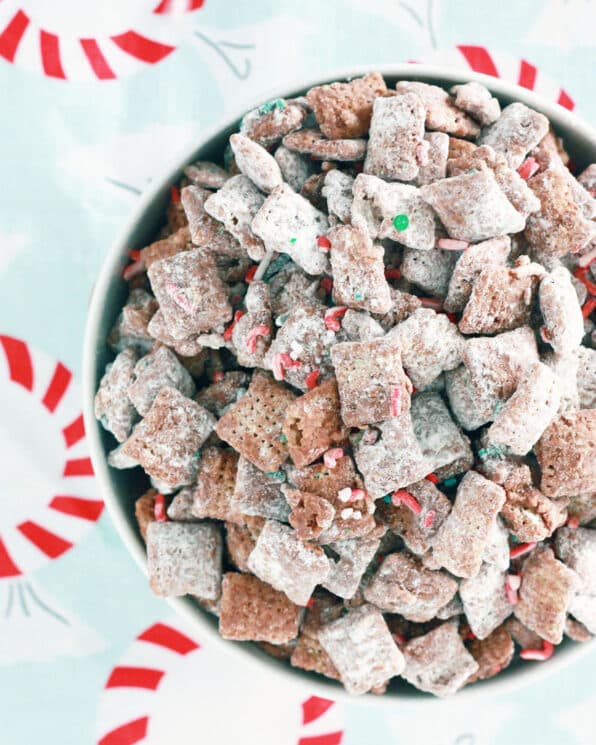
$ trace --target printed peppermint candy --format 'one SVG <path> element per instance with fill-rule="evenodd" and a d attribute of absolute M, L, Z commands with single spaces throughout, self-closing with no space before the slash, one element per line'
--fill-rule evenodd
<path fill-rule="evenodd" d="M 266 745 L 341 745 L 344 737 L 342 707 L 332 701 L 314 696 L 307 697 L 294 687 L 280 685 L 279 678 L 259 678 L 259 695 L 251 697 L 248 705 L 247 693 L 254 688 L 254 672 L 250 666 L 237 665 L 215 646 L 196 639 L 186 623 L 178 618 L 170 617 L 149 627 L 139 634 L 110 673 L 100 696 L 97 715 L 97 745 L 164 745 L 187 745 L 192 742 L 204 741 L 212 745 L 239 743 Z M 234 705 L 234 716 L 228 716 L 232 702 L 245 702 L 239 706 Z M 212 685 L 216 680 L 226 680 L 225 687 Z"/>
<path fill-rule="evenodd" d="M 102 514 L 104 504 L 98 497 L 80 409 L 80 393 L 71 373 L 66 366 L 37 351 L 20 339 L 0 335 L 0 408 L 2 415 L 0 430 L 0 448 L 3 464 L 2 474 L 3 496 L 0 514 L 0 582 L 27 575 L 42 565 L 59 557 L 75 545 Z"/>
<path fill-rule="evenodd" d="M 200 9 L 205 0 L 129 0 L 125 3 L 114 0 L 103 0 L 97 3 L 73 3 L 63 0 L 47 3 L 34 2 L 30 0 L 4 0 L 0 6 L 0 55 L 9 62 L 40 72 L 49 77 L 67 80 L 108 80 L 118 78 L 141 66 L 161 62 L 177 48 L 177 33 L 172 23 L 166 21 L 171 16 Z"/>

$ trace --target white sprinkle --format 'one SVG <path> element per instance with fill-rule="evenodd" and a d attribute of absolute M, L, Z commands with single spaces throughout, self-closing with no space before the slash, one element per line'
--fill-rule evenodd
<path fill-rule="evenodd" d="M 375 512 L 375 506 L 374 502 L 370 501 L 372 502 L 367 502 L 366 505 L 367 512 L 370 516 L 371 515 Z"/>
<path fill-rule="evenodd" d="M 345 508 L 341 511 L 340 515 L 342 519 L 348 519 L 353 515 L 354 511 L 352 508 Z"/>
<path fill-rule="evenodd" d="M 338 492 L 338 499 L 343 503 L 350 501 L 352 492 L 351 488 L 347 487 L 342 489 Z"/>
<path fill-rule="evenodd" d="M 357 510 L 355 510 L 352 515 L 352 518 L 355 520 L 360 520 L 362 517 L 362 515 L 361 511 Z"/>

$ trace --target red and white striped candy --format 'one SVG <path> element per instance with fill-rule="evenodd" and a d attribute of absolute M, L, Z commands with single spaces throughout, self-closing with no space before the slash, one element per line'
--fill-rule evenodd
<path fill-rule="evenodd" d="M 236 664 L 216 647 L 197 641 L 190 629 L 180 618 L 170 618 L 151 626 L 138 635 L 109 675 L 98 705 L 97 745 L 164 745 L 187 745 L 192 742 L 207 742 L 211 745 L 228 745 L 232 743 L 257 742 L 261 745 L 341 745 L 344 736 L 342 707 L 330 700 L 314 696 L 306 697 L 292 686 L 281 686 L 278 678 L 272 679 L 262 676 L 259 683 L 259 696 L 250 698 L 250 705 L 237 705 L 248 702 L 247 693 L 254 684 L 254 672 L 251 667 Z M 234 716 L 229 716 L 230 706 L 234 706 Z"/>
<path fill-rule="evenodd" d="M 0 581 L 30 573 L 46 562 L 57 558 L 75 545 L 102 514 L 104 504 L 98 496 L 86 441 L 80 405 L 80 392 L 69 369 L 17 338 L 0 334 L 0 450 L 2 454 L 2 474 L 3 494 L 0 509 Z"/>

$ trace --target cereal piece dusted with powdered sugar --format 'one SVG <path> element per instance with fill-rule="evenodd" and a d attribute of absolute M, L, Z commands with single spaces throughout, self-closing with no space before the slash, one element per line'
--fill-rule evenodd
<path fill-rule="evenodd" d="M 184 523 L 152 521 L 147 528 L 147 552 L 149 581 L 154 594 L 169 597 L 191 594 L 207 600 L 215 600 L 219 597 L 222 572 L 222 556 L 223 544 L 220 530 L 217 525 L 208 523 Z"/>
<path fill-rule="evenodd" d="M 225 522 L 225 535 L 227 554 L 233 565 L 242 572 L 249 573 L 249 569 L 247 563 L 248 557 L 256 545 L 256 539 L 261 528 L 253 535 L 255 531 L 249 527 L 230 522 Z"/>
<path fill-rule="evenodd" d="M 504 626 L 515 642 L 520 648 L 539 649 L 542 644 L 542 640 L 539 635 L 525 626 L 524 626 L 515 616 L 511 616 L 505 623 Z"/>
<path fill-rule="evenodd" d="M 571 251 L 576 252 L 585 246 L 594 238 L 595 232 L 594 224 L 583 215 L 581 208 L 576 201 L 563 172 L 556 168 L 550 168 L 531 177 L 527 183 L 541 201 L 541 210 L 529 216 L 524 234 L 530 246 L 547 254 L 561 256 Z"/>
<path fill-rule="evenodd" d="M 451 695 L 461 688 L 478 669 L 478 664 L 466 649 L 459 635 L 457 624 L 448 621 L 424 635 L 413 639 L 407 643 L 403 649 L 406 665 L 402 674 L 405 679 L 417 688 L 440 697 Z"/>
<path fill-rule="evenodd" d="M 434 381 L 443 371 L 454 369 L 460 364 L 464 347 L 464 340 L 457 328 L 446 315 L 438 314 L 433 309 L 419 308 L 406 319 L 391 330 L 388 336 L 393 339 L 397 339 L 402 349 L 402 360 L 404 367 L 414 386 L 421 390 Z"/>
<path fill-rule="evenodd" d="M 133 348 L 129 347 L 120 352 L 111 364 L 107 365 L 94 400 L 94 412 L 97 419 L 99 419 L 104 428 L 112 433 L 120 443 L 124 442 L 129 435 L 135 422 L 138 418 L 136 411 L 128 395 L 128 390 L 134 379 L 134 370 L 137 359 L 137 355 Z"/>
<path fill-rule="evenodd" d="M 343 422 L 350 427 L 361 427 L 401 415 L 409 410 L 410 402 L 411 383 L 403 371 L 400 348 L 396 341 L 384 337 L 366 342 L 346 342 L 337 344 L 331 348 L 331 357 L 337 377 Z"/>
<path fill-rule="evenodd" d="M 271 193 L 275 187 L 283 183 L 281 171 L 277 161 L 260 145 L 242 134 L 231 134 L 229 141 L 239 170 L 252 181 L 259 190 L 266 193 Z"/>
<path fill-rule="evenodd" d="M 489 539 L 491 530 L 497 514 L 505 502 L 505 491 L 498 485 L 486 479 L 478 473 L 469 470 L 459 484 L 453 509 L 441 527 L 433 543 L 433 561 L 459 577 L 474 577 L 480 569 L 483 554 Z"/>
<path fill-rule="evenodd" d="M 404 666 L 403 656 L 395 642 L 380 611 L 369 604 L 352 610 L 344 616 L 322 627 L 318 634 L 320 642 L 340 674 L 342 682 L 349 693 L 362 694 L 377 686 L 382 685 L 393 677 L 402 673 Z"/>
<path fill-rule="evenodd" d="M 447 604 L 437 611 L 436 617 L 440 620 L 447 620 L 463 614 L 463 605 L 457 593 Z"/>
<path fill-rule="evenodd" d="M 272 322 L 270 310 L 261 310 L 253 312 L 249 311 L 235 320 L 232 326 L 232 335 L 231 340 L 235 351 L 238 364 L 244 367 L 263 367 L 265 355 L 270 345 L 272 336 Z"/>
<path fill-rule="evenodd" d="M 185 357 L 191 357 L 200 353 L 203 348 L 202 344 L 198 340 L 197 334 L 191 334 L 182 339 L 175 339 L 168 330 L 162 311 L 159 308 L 152 317 L 147 327 L 147 329 L 152 338 L 174 350 L 179 355 Z"/>
<path fill-rule="evenodd" d="M 353 199 L 352 190 L 354 182 L 354 178 L 348 174 L 338 169 L 332 169 L 325 174 L 324 185 L 322 191 L 322 196 L 325 197 L 330 215 L 334 215 L 340 221 L 348 224 L 351 220 L 351 207 Z"/>
<path fill-rule="evenodd" d="M 310 155 L 314 160 L 333 161 L 361 161 L 365 155 L 367 143 L 365 139 L 326 139 L 319 129 L 305 128 L 283 137 L 283 145 L 291 150 Z"/>
<path fill-rule="evenodd" d="M 373 498 L 377 499 L 394 490 L 418 481 L 431 471 L 428 463 L 424 457 L 415 435 L 409 411 L 398 416 L 388 419 L 369 431 L 372 435 L 378 429 L 378 439 L 369 444 L 367 432 L 355 447 L 355 457 L 358 467 L 364 478 L 366 488 Z"/>
<path fill-rule="evenodd" d="M 134 370 L 134 381 L 128 388 L 128 395 L 138 412 L 143 416 L 148 412 L 155 398 L 163 386 L 168 386 L 176 389 L 184 396 L 191 398 L 195 392 L 195 385 L 191 376 L 178 359 L 167 347 L 163 346 L 140 359 L 136 364 Z"/>
<path fill-rule="evenodd" d="M 514 656 L 514 647 L 513 640 L 504 625 L 494 630 L 485 640 L 475 639 L 470 643 L 469 650 L 479 666 L 478 670 L 467 682 L 468 684 L 477 681 L 491 678 L 509 666 Z"/>
<path fill-rule="evenodd" d="M 335 515 L 335 509 L 331 503 L 318 495 L 293 489 L 284 484 L 282 491 L 291 508 L 289 516 L 289 522 L 299 539 L 306 541 L 318 539 L 323 532 L 332 526 Z"/>
<path fill-rule="evenodd" d="M 525 229 L 525 219 L 515 209 L 500 189 L 492 171 L 484 167 L 474 172 L 436 181 L 420 188 L 420 196 L 433 207 L 451 238 L 469 242 L 478 242 L 507 233 L 515 233 Z"/>
<path fill-rule="evenodd" d="M 289 390 L 262 372 L 256 372 L 246 394 L 221 417 L 216 426 L 216 434 L 263 471 L 276 471 L 287 458 L 288 452 L 287 445 L 282 437 L 282 427 L 285 411 L 295 397 Z"/>
<path fill-rule="evenodd" d="M 480 337 L 467 340 L 463 350 L 463 361 L 468 372 L 471 384 L 477 395 L 479 401 L 483 402 L 481 409 L 483 413 L 488 410 L 490 419 L 494 419 L 494 409 L 509 398 L 517 388 L 519 382 L 531 365 L 539 361 L 535 337 L 531 327 L 525 326 L 518 329 L 500 334 L 494 337 Z"/>
<path fill-rule="evenodd" d="M 439 132 L 430 132 L 425 134 L 424 139 L 427 144 L 422 143 L 419 152 L 419 160 L 420 166 L 415 182 L 415 186 L 422 186 L 433 182 L 440 179 L 445 178 L 448 154 L 449 150 L 449 138 L 447 134 Z"/>
<path fill-rule="evenodd" d="M 566 500 L 552 500 L 547 497 L 531 483 L 530 479 L 509 479 L 505 481 L 506 501 L 502 510 L 502 516 L 511 532 L 519 541 L 528 543 L 541 541 L 551 536 L 557 528 L 564 524 L 567 518 Z"/>
<path fill-rule="evenodd" d="M 569 498 L 568 512 L 570 517 L 576 518 L 580 525 L 587 525 L 596 519 L 596 491 L 586 493 L 581 495 L 573 496 Z"/>
<path fill-rule="evenodd" d="M 360 137 L 368 132 L 373 108 L 373 103 L 378 96 L 383 96 L 387 90 L 384 80 L 379 73 L 374 72 L 346 83 L 340 82 L 311 88 L 306 95 L 307 101 L 313 109 L 317 122 L 325 136 L 331 139 L 352 138 Z"/>
<path fill-rule="evenodd" d="M 573 598 L 568 611 L 592 633 L 596 633 L 596 531 L 584 528 L 563 528 L 557 532 L 556 543 L 557 556 L 571 569 L 577 573 L 580 583 L 577 595 Z"/>
<path fill-rule="evenodd" d="M 185 167 L 184 171 L 185 175 L 193 185 L 206 189 L 212 189 L 216 190 L 222 187 L 225 182 L 230 178 L 231 174 L 220 166 L 214 163 L 206 161 L 197 161 Z"/>
<path fill-rule="evenodd" d="M 305 606 L 308 602 L 316 585 L 322 583 L 330 572 L 330 563 L 321 548 L 305 543 L 299 539 L 294 530 L 289 527 L 273 521 L 267 521 L 257 540 L 256 545 L 248 560 L 248 566 L 255 575 L 276 589 L 285 593 L 290 600 L 298 605 Z"/>
<path fill-rule="evenodd" d="M 335 380 L 330 379 L 323 382 L 294 401 L 287 409 L 283 426 L 283 432 L 287 439 L 290 457 L 296 466 L 302 467 L 314 461 L 330 448 L 340 444 L 347 436 L 347 431 L 339 415 L 339 396 Z"/>
<path fill-rule="evenodd" d="M 151 407 L 144 418 L 135 428 L 123 447 L 123 454 L 137 461 L 149 475 L 172 485 L 184 485 L 192 482 L 196 473 L 197 463 L 196 454 L 211 432 L 215 423 L 214 417 L 205 409 L 173 388 L 164 386 L 155 398 Z"/>
<path fill-rule="evenodd" d="M 559 408 L 560 396 L 558 389 L 558 380 L 554 373 L 544 363 L 536 363 L 527 370 L 525 375 L 520 381 L 516 390 L 496 415 L 493 423 L 487 432 L 487 442 L 498 447 L 503 447 L 514 454 L 521 455 L 528 453 L 555 416 Z"/>
<path fill-rule="evenodd" d="M 431 473 L 441 469 L 441 477 L 445 479 L 467 470 L 473 465 L 474 458 L 468 438 L 464 436 L 451 417 L 449 411 L 440 394 L 433 392 L 423 392 L 415 395 L 412 400 L 411 407 L 411 415 L 415 433 L 423 454 L 429 465 Z"/>
<path fill-rule="evenodd" d="M 484 551 L 482 559 L 484 563 L 492 565 L 503 571 L 508 569 L 510 563 L 509 548 L 509 532 L 499 514 L 496 519 L 490 531 L 489 538 Z"/>
<path fill-rule="evenodd" d="M 255 234 L 262 238 L 268 251 L 287 253 L 306 273 L 316 275 L 325 271 L 329 265 L 325 252 L 320 249 L 317 243 L 317 237 L 328 230 L 328 222 L 326 216 L 315 208 L 303 197 L 292 190 L 286 183 L 275 189 L 255 216 L 251 226 Z"/>
<path fill-rule="evenodd" d="M 252 575 L 228 572 L 223 576 L 219 629 L 221 635 L 224 639 L 264 641 L 274 644 L 282 644 L 288 642 L 297 636 L 302 609 L 288 599 L 285 594 L 276 590 Z"/>
<path fill-rule="evenodd" d="M 444 298 L 447 293 L 454 266 L 458 258 L 458 252 L 437 250 L 421 251 L 405 248 L 400 269 L 404 278 L 416 285 L 426 293 L 438 298 Z"/>
<path fill-rule="evenodd" d="M 507 574 L 495 565 L 484 563 L 475 577 L 462 580 L 459 589 L 459 593 L 462 600 L 467 621 L 474 635 L 479 639 L 485 639 L 513 613 L 513 606 L 509 601 L 505 589 Z"/>
<path fill-rule="evenodd" d="M 202 389 L 195 398 L 196 401 L 217 417 L 221 417 L 229 407 L 229 406 L 237 401 L 239 397 L 245 393 L 250 379 L 246 373 L 239 371 L 231 371 L 223 374 L 222 378 Z"/>
<path fill-rule="evenodd" d="M 562 640 L 567 612 L 570 604 L 580 585 L 580 581 L 577 574 L 555 558 L 551 548 L 541 547 L 535 549 L 523 564 L 521 586 L 519 590 L 519 601 L 514 607 L 514 614 L 523 624 L 536 633 L 543 639 L 553 644 L 559 644 Z"/>
<path fill-rule="evenodd" d="M 372 317 L 365 311 L 358 311 L 348 308 L 343 317 L 341 323 L 342 329 L 347 334 L 349 341 L 368 341 L 385 336 L 385 331 L 379 322 Z"/>
<path fill-rule="evenodd" d="M 501 113 L 500 105 L 497 99 L 493 97 L 488 89 L 480 83 L 474 82 L 467 82 L 469 83 L 454 86 L 450 91 L 455 97 L 454 102 L 456 106 L 469 114 L 483 126 L 489 125 L 498 120 Z"/>
<path fill-rule="evenodd" d="M 542 472 L 541 489 L 547 496 L 553 497 L 568 496 L 596 491 L 596 408 L 562 415 L 549 425 L 535 447 L 535 451 Z"/>
<path fill-rule="evenodd" d="M 159 303 L 168 332 L 176 339 L 182 340 L 193 334 L 215 330 L 231 319 L 232 311 L 225 286 L 219 278 L 213 258 L 205 253 L 202 249 L 197 248 L 154 263 L 148 270 L 148 274 L 152 288 Z"/>
<path fill-rule="evenodd" d="M 240 174 L 228 179 L 223 186 L 206 200 L 205 209 L 207 213 L 224 224 L 226 230 L 234 236 L 246 250 L 248 254 L 253 260 L 258 261 L 264 256 L 265 251 L 261 240 L 252 231 L 251 224 L 254 217 L 264 202 L 264 198 L 258 189 L 247 176 Z"/>
<path fill-rule="evenodd" d="M 279 166 L 284 180 L 295 191 L 299 193 L 307 179 L 313 174 L 313 163 L 303 156 L 281 145 L 275 151 L 274 157 Z"/>
<path fill-rule="evenodd" d="M 197 246 L 206 246 L 214 242 L 220 245 L 224 234 L 229 235 L 225 233 L 221 226 L 205 209 L 205 203 L 213 192 L 195 185 L 188 185 L 181 190 L 181 203 L 188 221 L 188 230 L 193 244 Z M 154 258 L 165 258 L 165 255 Z M 149 261 L 149 267 L 153 261 Z"/>
<path fill-rule="evenodd" d="M 469 372 L 465 365 L 461 365 L 454 370 L 445 373 L 446 391 L 451 411 L 459 425 L 464 429 L 469 431 L 477 429 L 492 419 L 494 415 L 494 399 L 491 395 L 483 398 L 471 384 Z"/>
<path fill-rule="evenodd" d="M 402 538 L 407 548 L 413 553 L 420 555 L 425 554 L 431 546 L 435 535 L 451 510 L 451 504 L 447 497 L 430 481 L 425 478 L 415 483 L 407 486 L 407 491 L 414 499 L 416 504 L 395 500 L 395 505 L 392 500 L 379 502 L 376 514 L 379 520 L 391 530 Z"/>
<path fill-rule="evenodd" d="M 303 125 L 308 113 L 308 108 L 297 101 L 288 101 L 282 98 L 278 98 L 248 112 L 242 119 L 239 132 L 264 147 L 268 147 L 278 142 L 287 134 L 298 129 Z"/>
<path fill-rule="evenodd" d="M 332 553 L 331 564 L 332 568 L 323 585 L 328 590 L 338 597 L 349 599 L 353 598 L 357 591 L 361 580 L 368 566 L 379 549 L 381 539 L 377 537 L 368 538 L 364 537 L 357 539 L 348 539 L 330 543 L 328 547 Z"/>
<path fill-rule="evenodd" d="M 364 598 L 386 612 L 397 613 L 414 622 L 425 622 L 434 618 L 438 610 L 452 599 L 457 591 L 458 586 L 456 581 L 444 572 L 430 570 L 423 567 L 418 560 L 404 553 L 395 553 L 387 556 L 364 590 Z"/>
<path fill-rule="evenodd" d="M 496 265 L 483 269 L 473 282 L 472 290 L 459 324 L 460 332 L 467 334 L 492 334 L 510 330 L 526 325 L 530 319 L 534 295 L 540 279 L 545 273 L 543 268 L 538 264 L 530 263 L 528 257 L 520 257 L 513 268 Z"/>
<path fill-rule="evenodd" d="M 188 250 L 192 247 L 191 239 L 188 225 L 162 239 L 154 242 L 145 247 L 141 251 L 141 260 L 147 270 L 155 261 L 170 257 L 180 252 Z"/>
<path fill-rule="evenodd" d="M 166 511 L 169 518 L 174 521 L 183 522 L 195 522 L 196 518 L 192 513 L 193 495 L 193 491 L 192 487 L 184 487 L 175 495 Z"/>
<path fill-rule="evenodd" d="M 232 511 L 247 515 L 277 520 L 283 522 L 287 521 L 290 509 L 280 487 L 285 481 L 286 475 L 283 470 L 278 471 L 264 472 L 251 463 L 247 458 L 240 456 L 237 466 L 236 482 L 231 503 Z"/>
<path fill-rule="evenodd" d="M 503 109 L 499 118 L 495 123 L 483 130 L 478 143 L 492 146 L 496 152 L 504 154 L 510 168 L 516 169 L 521 165 L 528 152 L 534 148 L 548 132 L 549 124 L 548 119 L 543 115 L 531 109 L 519 102 L 514 102 Z"/>
<path fill-rule="evenodd" d="M 579 347 L 577 354 L 578 356 L 577 385 L 580 408 L 585 409 L 596 409 L 596 350 L 585 347 Z"/>
<path fill-rule="evenodd" d="M 333 228 L 327 235 L 331 245 L 330 254 L 334 282 L 333 289 L 333 300 L 338 305 L 367 310 L 374 313 L 381 314 L 388 312 L 391 306 L 390 288 L 384 275 L 384 248 L 380 245 L 374 245 L 370 237 L 363 228 L 345 225 Z"/>
<path fill-rule="evenodd" d="M 572 283 L 570 272 L 562 266 L 554 269 L 541 280 L 539 291 L 540 308 L 544 322 L 543 338 L 550 344 L 557 353 L 562 354 L 568 353 L 580 346 L 584 333 L 582 314 L 575 289 Z"/>
<path fill-rule="evenodd" d="M 392 306 L 388 313 L 381 315 L 374 314 L 374 317 L 385 331 L 388 331 L 411 315 L 417 308 L 421 307 L 421 301 L 417 296 L 404 292 L 392 287 L 390 291 L 392 302 Z"/>
<path fill-rule="evenodd" d="M 137 288 L 132 290 L 108 338 L 108 343 L 114 352 L 120 352 L 129 347 L 142 354 L 149 350 L 153 341 L 147 327 L 159 304 L 151 295 L 141 288 Z"/>
<path fill-rule="evenodd" d="M 395 87 L 398 92 L 410 92 L 416 94 L 422 101 L 426 111 L 425 125 L 427 129 L 442 132 L 460 137 L 475 137 L 480 131 L 478 124 L 460 108 L 456 107 L 453 100 L 445 90 L 441 87 L 424 83 L 411 81 L 399 81 Z"/>
<path fill-rule="evenodd" d="M 193 503 L 192 512 L 196 517 L 223 520 L 232 520 L 239 521 L 241 516 L 232 514 L 231 503 L 235 487 L 238 455 L 234 450 L 209 447 L 202 452 L 198 464 L 197 483 L 193 491 Z"/>
<path fill-rule="evenodd" d="M 450 276 L 447 295 L 443 304 L 446 311 L 453 312 L 461 312 L 469 299 L 474 282 L 480 273 L 489 265 L 495 265 L 504 266 L 510 250 L 511 243 L 509 236 L 502 236 L 470 246 L 460 254 Z"/>
<path fill-rule="evenodd" d="M 279 330 L 268 351 L 264 361 L 265 367 L 272 370 L 276 379 L 285 381 L 291 385 L 305 391 L 312 387 L 312 376 L 319 382 L 332 376 L 332 366 L 328 351 L 336 340 L 336 333 L 328 327 L 329 321 L 325 308 L 313 306 L 298 307 L 290 313 Z"/>
<path fill-rule="evenodd" d="M 413 94 L 408 93 L 401 95 L 375 99 L 370 127 L 368 148 L 363 172 L 386 179 L 408 181 L 415 179 L 418 175 L 419 165 L 417 154 L 424 141 L 424 131 L 425 109 L 419 97 Z"/>
<path fill-rule="evenodd" d="M 433 211 L 421 197 L 420 190 L 410 184 L 388 183 L 375 176 L 360 173 L 354 181 L 351 214 L 352 224 L 366 230 L 372 238 L 388 238 L 411 248 L 421 250 L 429 250 L 435 247 L 435 219 Z"/>

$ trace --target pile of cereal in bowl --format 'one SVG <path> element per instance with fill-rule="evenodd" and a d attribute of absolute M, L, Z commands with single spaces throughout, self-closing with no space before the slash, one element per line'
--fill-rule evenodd
<path fill-rule="evenodd" d="M 383 693 L 395 677 L 440 697 L 497 674 L 514 660 L 548 660 L 565 636 L 585 642 L 596 629 L 596 164 L 572 176 L 567 152 L 543 115 L 518 102 L 504 107 L 479 83 L 466 83 L 448 91 L 426 83 L 401 81 L 391 90 L 378 73 L 313 88 L 302 98 L 274 100 L 246 114 L 218 164 L 201 161 L 187 166 L 181 183 L 173 187 L 165 226 L 155 242 L 134 252 L 125 273 L 131 292 L 107 341 L 115 355 L 100 383 L 95 402 L 96 416 L 119 442 L 107 458 L 113 468 L 143 468 L 148 490 L 135 501 L 139 529 L 146 542 L 150 585 L 159 596 L 191 595 L 217 619 L 224 639 L 255 642 L 287 663 L 340 681 L 350 693 Z"/>

